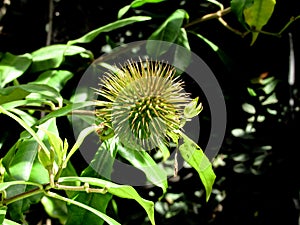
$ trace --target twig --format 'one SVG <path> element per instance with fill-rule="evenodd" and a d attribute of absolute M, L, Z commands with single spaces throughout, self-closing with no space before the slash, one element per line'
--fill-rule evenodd
<path fill-rule="evenodd" d="M 51 44 L 52 38 L 53 21 L 53 19 L 54 5 L 53 0 L 49 0 L 49 19 L 48 26 L 47 37 L 46 44 L 47 46 Z"/>
<path fill-rule="evenodd" d="M 187 28 L 196 24 L 207 21 L 207 20 L 216 19 L 217 19 L 231 12 L 231 7 L 227 7 L 229 8 L 225 8 L 224 10 L 220 10 L 214 13 L 208 14 L 189 23 L 188 23 L 183 27 L 186 28 Z"/>

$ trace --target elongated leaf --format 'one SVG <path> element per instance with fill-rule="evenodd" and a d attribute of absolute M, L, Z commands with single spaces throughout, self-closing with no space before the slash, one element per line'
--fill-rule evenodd
<path fill-rule="evenodd" d="M 192 140 L 185 135 L 183 133 L 182 135 L 184 142 L 183 144 L 179 146 L 179 150 L 184 160 L 197 171 L 204 186 L 206 191 L 206 200 L 208 201 L 209 198 L 212 191 L 212 187 L 215 179 L 216 177 L 212 168 L 212 166 L 209 160 L 205 155 L 199 146 Z"/>
<path fill-rule="evenodd" d="M 252 5 L 244 9 L 244 13 L 245 21 L 250 27 L 252 29 L 258 30 L 259 31 L 266 25 L 273 13 L 276 2 L 275 0 L 254 0 Z M 252 40 L 251 45 L 253 45 L 257 38 L 259 33 L 254 31 L 253 33 L 252 31 Z"/>
<path fill-rule="evenodd" d="M 189 32 L 192 33 L 205 42 L 212 50 L 216 52 L 223 63 L 229 67 L 230 67 L 230 63 L 231 65 L 232 63 L 228 55 L 214 43 L 209 40 L 202 35 L 194 32 Z"/>
<path fill-rule="evenodd" d="M 147 3 L 158 3 L 166 0 L 135 0 L 129 5 L 127 5 L 120 9 L 118 13 L 118 18 L 120 19 L 125 14 L 126 14 L 127 11 L 131 8 L 136 8 L 141 6 Z"/>
<path fill-rule="evenodd" d="M 0 224 L 3 224 L 3 220 L 4 221 L 7 210 L 7 206 L 0 206 Z"/>
<path fill-rule="evenodd" d="M 5 219 L 4 220 L 2 225 L 22 225 L 11 220 Z"/>
<path fill-rule="evenodd" d="M 30 82 L 32 83 L 39 84 L 46 84 L 56 89 L 58 92 L 62 90 L 67 81 L 73 77 L 73 73 L 69 71 L 65 70 L 48 70 L 50 71 L 46 71 L 39 76 L 34 82 Z"/>
<path fill-rule="evenodd" d="M 77 103 L 69 104 L 59 109 L 48 114 L 40 120 L 39 120 L 37 124 L 41 124 L 48 120 L 52 118 L 55 118 L 68 115 L 69 114 L 74 110 L 91 106 L 94 106 L 95 104 L 95 102 L 91 101 L 85 101 L 87 102 L 83 102 Z"/>
<path fill-rule="evenodd" d="M 2 58 L 0 62 L 0 88 L 2 88 L 7 84 L 24 74 L 31 64 L 32 60 L 31 58 L 32 58 L 30 54 L 18 55 L 14 55 L 10 53 L 5 53 Z"/>
<path fill-rule="evenodd" d="M 23 99 L 30 94 L 30 92 L 18 87 L 6 87 L 8 88 L 0 89 L 0 104 L 2 104 L 6 103 Z"/>
<path fill-rule="evenodd" d="M 111 182 L 96 178 L 84 177 L 61 177 L 58 182 L 67 182 L 80 181 L 92 185 L 103 188 L 106 188 L 108 192 L 119 197 L 124 198 L 136 200 L 145 210 L 151 222 L 151 224 L 155 224 L 154 217 L 154 203 L 151 201 L 146 200 L 141 197 L 136 191 L 133 187 L 126 185 L 121 185 L 115 184 Z"/>
<path fill-rule="evenodd" d="M 66 202 L 70 204 L 73 204 L 82 208 L 93 213 L 105 221 L 110 225 L 120 225 L 120 223 L 119 223 L 110 217 L 103 213 L 96 210 L 95 209 L 80 202 L 70 199 L 64 197 L 52 192 L 48 192 L 47 195 L 47 196 L 61 200 Z"/>
<path fill-rule="evenodd" d="M 91 163 L 82 173 L 81 176 L 90 177 L 109 179 L 112 172 L 113 164 L 116 154 L 116 145 L 115 140 L 112 138 L 102 143 Z M 80 225 L 85 223 L 87 224 L 102 225 L 104 221 L 98 218 L 97 216 L 86 210 L 77 206 L 71 205 L 68 206 L 69 212 L 69 216 L 66 225 Z M 108 204 L 111 200 L 112 196 L 110 193 L 102 194 L 88 193 L 80 192 L 79 194 L 75 193 L 75 200 L 79 202 L 83 203 L 103 213 L 106 213 L 106 209 Z"/>
<path fill-rule="evenodd" d="M 183 70 L 185 70 L 189 65 L 191 61 L 191 56 L 190 47 L 186 30 L 183 28 L 181 28 L 179 33 L 175 41 L 175 43 L 179 45 L 180 46 L 176 46 L 173 64 L 182 69 Z M 183 46 L 185 48 L 182 48 Z M 181 45 L 182 47 L 180 47 Z M 178 70 L 177 72 L 179 72 Z"/>
<path fill-rule="evenodd" d="M 237 16 L 239 22 L 246 28 L 247 28 L 247 26 L 245 22 L 244 13 L 244 9 L 252 5 L 253 4 L 253 0 L 231 0 L 231 9 L 233 13 Z"/>
<path fill-rule="evenodd" d="M 188 18 L 188 15 L 186 11 L 182 9 L 178 9 L 166 19 L 164 23 L 155 31 L 150 35 L 149 40 L 159 40 L 167 42 L 171 43 L 170 44 L 170 45 L 175 42 L 181 32 L 181 28 L 184 20 Z M 168 50 L 169 46 L 167 45 L 159 46 L 154 42 L 148 42 L 146 46 L 147 51 L 150 55 L 155 56 L 159 56 L 166 52 Z"/>
<path fill-rule="evenodd" d="M 94 40 L 100 33 L 113 31 L 113 30 L 129 25 L 133 23 L 138 22 L 146 21 L 151 19 L 151 17 L 141 16 L 135 16 L 131 17 L 120 20 L 113 22 L 94 30 L 79 38 L 68 42 L 68 45 L 72 45 L 80 43 L 88 43 Z"/>
<path fill-rule="evenodd" d="M 159 167 L 149 154 L 145 151 L 139 151 L 132 149 L 126 147 L 126 148 L 119 144 L 118 149 L 118 154 L 120 154 L 123 158 L 127 160 L 135 167 L 140 170 L 144 172 L 149 182 L 163 189 L 163 194 L 166 193 L 167 188 L 168 186 L 167 179 L 167 175 L 165 171 L 160 167 Z"/>
<path fill-rule="evenodd" d="M 30 67 L 30 72 L 37 72 L 44 71 L 57 68 L 63 63 L 65 56 L 72 56 L 80 54 L 82 57 L 87 58 L 91 58 L 92 60 L 93 56 L 92 53 L 84 48 L 77 46 L 71 46 L 63 44 L 55 44 L 53 45 L 47 46 L 39 49 L 31 53 L 33 58 L 32 57 L 33 62 L 31 68 Z"/>
<path fill-rule="evenodd" d="M 53 88 L 47 85 L 43 84 L 25 84 L 23 85 L 13 86 L 2 89 L 0 89 L 0 104 L 13 101 L 20 100 L 26 97 L 29 99 L 40 99 L 49 100 L 55 102 L 56 102 L 60 105 L 62 105 L 62 98 L 58 92 Z"/>
<path fill-rule="evenodd" d="M 8 170 L 10 175 L 5 181 L 11 181 L 16 180 L 25 181 L 29 181 L 41 184 L 47 183 L 49 182 L 49 178 L 47 170 L 41 165 L 37 158 L 38 148 L 39 150 L 39 145 L 36 141 L 36 138 L 25 138 L 17 147 L 16 151 L 14 156 L 8 164 L 9 166 Z M 17 220 L 21 219 L 24 211 L 28 210 L 31 204 L 39 201 L 42 196 L 38 195 L 26 199 L 20 200 L 9 205 L 9 209 L 10 214 L 13 218 Z M 23 185 L 12 186 L 7 189 L 7 196 L 11 197 L 24 192 L 33 188 L 26 184 Z M 45 129 L 47 129 L 54 132 L 56 128 L 55 120 L 48 120 L 46 124 L 40 125 Z M 36 134 L 40 140 L 46 139 L 45 133 L 40 130 Z"/>

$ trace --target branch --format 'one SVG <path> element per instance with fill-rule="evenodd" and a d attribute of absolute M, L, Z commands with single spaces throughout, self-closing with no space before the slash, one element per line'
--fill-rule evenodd
<path fill-rule="evenodd" d="M 186 24 L 184 27 L 185 28 L 192 26 L 199 23 L 204 22 L 208 20 L 214 19 L 218 19 L 227 14 L 231 12 L 231 7 L 228 7 L 228 8 L 221 10 L 218 11 L 214 13 L 208 14 L 191 22 Z"/>

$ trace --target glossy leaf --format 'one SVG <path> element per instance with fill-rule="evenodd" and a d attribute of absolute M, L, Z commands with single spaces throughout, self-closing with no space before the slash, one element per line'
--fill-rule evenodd
<path fill-rule="evenodd" d="M 118 13 L 118 18 L 120 19 L 125 14 L 126 14 L 127 11 L 131 8 L 136 8 L 142 6 L 147 3 L 158 3 L 166 0 L 135 0 L 129 5 L 127 5 L 120 9 Z"/>
<path fill-rule="evenodd" d="M 25 84 L 21 85 L 15 86 L 5 88 L 1 90 L 0 91 L 0 104 L 17 100 L 20 100 L 27 96 L 27 99 L 40 99 L 49 100 L 55 102 L 56 102 L 60 105 L 62 105 L 62 98 L 58 92 L 53 88 L 47 85 L 43 84 Z"/>
<path fill-rule="evenodd" d="M 65 56 L 72 56 L 80 54 L 82 57 L 89 58 L 93 58 L 93 54 L 84 48 L 77 46 L 71 46 L 63 44 L 55 44 L 53 45 L 47 46 L 39 49 L 33 52 L 32 53 L 32 58 L 33 62 L 31 67 L 30 70 L 31 73 L 44 71 L 57 68 L 63 63 Z"/>
<path fill-rule="evenodd" d="M 11 158 L 9 163 L 6 163 L 10 166 L 7 169 L 10 175 L 5 181 L 7 182 L 12 180 L 29 181 L 41 184 L 47 183 L 49 182 L 49 178 L 47 170 L 41 165 L 37 157 L 39 146 L 40 145 L 36 142 L 36 138 L 26 138 L 21 141 L 15 150 L 15 154 Z M 31 204 L 39 201 L 42 196 L 41 195 L 38 195 L 20 200 L 9 205 L 9 210 L 10 214 L 13 218 L 17 220 L 21 219 L 24 211 L 28 210 Z M 18 185 L 9 187 L 6 192 L 8 197 L 11 197 L 24 192 L 33 188 L 26 184 L 27 185 Z M 43 128 L 51 131 L 55 131 L 56 127 L 55 121 L 53 120 L 41 125 Z M 45 139 L 45 133 L 40 130 L 36 134 L 40 140 Z"/>
<path fill-rule="evenodd" d="M 23 89 L 19 87 L 15 87 L 16 86 L 12 87 L 8 87 L 3 89 L 0 89 L 0 104 L 2 104 L 14 101 L 24 99 L 28 94 L 29 96 L 30 92 Z"/>
<path fill-rule="evenodd" d="M 82 173 L 81 176 L 90 177 L 109 179 L 112 172 L 113 167 L 113 163 L 116 155 L 116 144 L 114 139 L 110 139 L 102 143 L 91 163 Z M 82 192 L 78 193 L 74 193 L 70 197 L 76 196 L 74 199 L 79 202 L 83 203 L 103 213 L 106 213 L 106 209 L 108 204 L 111 200 L 112 196 L 110 193 L 103 194 L 89 193 Z M 80 225 L 85 223 L 87 224 L 102 225 L 104 221 L 100 219 L 92 213 L 84 209 L 74 205 L 68 206 L 69 212 L 68 219 L 66 225 Z"/>
<path fill-rule="evenodd" d="M 23 55 L 14 55 L 10 53 L 5 53 L 2 58 L 0 62 L 0 88 L 2 88 L 7 84 L 24 74 L 25 72 L 29 67 L 31 65 L 32 59 L 31 55 L 27 53 Z"/>
<path fill-rule="evenodd" d="M 133 23 L 138 22 L 146 21 L 151 19 L 151 17 L 141 16 L 135 16 L 127 18 L 120 20 L 116 20 L 118 21 L 113 22 L 94 30 L 79 38 L 68 42 L 68 45 L 72 45 L 82 43 L 88 43 L 94 40 L 100 33 L 113 31 L 113 30 L 129 25 Z"/>
<path fill-rule="evenodd" d="M 216 177 L 212 168 L 212 165 L 209 160 L 198 145 L 192 140 L 188 137 L 186 135 L 182 134 L 183 139 L 184 143 L 183 144 L 179 146 L 179 149 L 180 153 L 185 161 L 197 171 L 204 186 L 206 191 L 206 200 L 208 201 L 212 191 L 212 187 L 214 183 L 214 181 Z"/>
<path fill-rule="evenodd" d="M 178 9 L 166 19 L 164 23 L 155 31 L 150 35 L 149 40 L 159 40 L 167 42 L 171 43 L 169 44 L 171 45 L 157 46 L 157 43 L 153 42 L 148 42 L 146 48 L 148 53 L 152 56 L 159 56 L 166 52 L 170 46 L 174 43 L 180 34 L 182 34 L 181 28 L 184 20 L 188 18 L 188 15 L 186 11 L 182 9 Z"/>
<path fill-rule="evenodd" d="M 72 111 L 75 110 L 95 105 L 95 102 L 91 101 L 85 101 L 87 102 L 83 102 L 77 103 L 69 104 L 48 114 L 40 120 L 39 120 L 37 124 L 41 124 L 52 118 L 55 118 L 65 116 L 69 114 L 71 114 Z"/>
<path fill-rule="evenodd" d="M 167 180 L 167 175 L 165 171 L 160 167 L 157 164 L 152 158 L 146 151 L 140 151 L 119 145 L 118 148 L 118 154 L 119 154 L 125 159 L 131 163 L 134 167 L 144 172 L 149 182 L 163 189 L 163 194 L 166 193 L 168 185 Z"/>
<path fill-rule="evenodd" d="M 95 210 L 95 209 L 80 202 L 76 201 L 72 199 L 69 199 L 52 192 L 47 192 L 47 196 L 64 201 L 70 204 L 72 204 L 80 207 L 95 214 L 96 215 L 100 218 L 107 222 L 110 225 L 120 225 L 120 223 L 119 223 L 110 217 L 103 213 L 99 211 Z"/>
<path fill-rule="evenodd" d="M 252 5 L 248 7 L 244 8 L 244 12 L 245 22 L 249 25 L 250 29 L 254 29 L 258 31 L 259 31 L 266 25 L 273 13 L 276 2 L 275 0 L 254 0 Z M 253 45 L 257 38 L 259 33 L 254 31 L 252 33 L 252 40 L 251 45 Z"/>
<path fill-rule="evenodd" d="M 73 77 L 73 73 L 69 71 L 65 70 L 51 70 L 43 72 L 34 82 L 32 82 L 30 83 L 41 84 L 46 84 L 56 89 L 58 92 L 62 90 L 67 81 Z"/>
<path fill-rule="evenodd" d="M 154 203 L 151 201 L 146 200 L 141 197 L 136 191 L 133 187 L 126 185 L 120 185 L 104 180 L 96 178 L 86 177 L 61 177 L 58 182 L 68 182 L 79 181 L 93 185 L 99 187 L 104 188 L 110 193 L 119 197 L 128 199 L 132 199 L 138 202 L 145 210 L 151 222 L 151 224 L 155 224 L 154 217 Z"/>

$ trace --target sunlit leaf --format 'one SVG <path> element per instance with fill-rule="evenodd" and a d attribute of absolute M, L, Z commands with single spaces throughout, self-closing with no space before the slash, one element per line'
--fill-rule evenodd
<path fill-rule="evenodd" d="M 67 45 L 71 45 L 81 43 L 88 43 L 94 40 L 100 33 L 113 31 L 113 30 L 129 25 L 133 23 L 138 22 L 146 21 L 151 19 L 151 17 L 143 16 L 135 16 L 127 18 L 120 20 L 118 20 L 96 29 L 77 39 L 69 41 Z"/>
<path fill-rule="evenodd" d="M 129 5 L 127 5 L 121 8 L 118 13 L 118 18 L 119 18 L 123 17 L 124 13 L 125 15 L 127 11 L 131 8 L 136 8 L 141 6 L 147 3 L 158 3 L 166 0 L 135 0 Z"/>
<path fill-rule="evenodd" d="M 197 171 L 204 186 L 206 191 L 206 200 L 208 201 L 212 191 L 212 187 L 214 183 L 216 177 L 214 172 L 212 166 L 211 162 L 209 160 L 198 145 L 192 140 L 188 137 L 186 135 L 182 134 L 183 139 L 184 143 L 179 146 L 179 150 L 181 155 L 185 161 Z"/>
<path fill-rule="evenodd" d="M 85 57 L 93 58 L 93 56 L 91 52 L 82 47 L 78 46 L 71 46 L 63 44 L 54 44 L 39 49 L 31 53 L 33 58 L 32 57 L 33 62 L 31 68 L 30 67 L 30 72 L 37 72 L 44 71 L 57 68 L 63 63 L 64 59 L 67 56 L 82 55 Z"/>
<path fill-rule="evenodd" d="M 30 83 L 42 84 L 46 84 L 54 88 L 58 91 L 61 91 L 68 80 L 73 77 L 73 73 L 69 71 L 65 70 L 49 70 L 44 72 L 33 82 Z"/>
<path fill-rule="evenodd" d="M 148 180 L 149 181 L 163 190 L 163 193 L 167 193 L 166 192 L 168 186 L 167 179 L 167 175 L 165 171 L 160 167 L 157 164 L 152 158 L 146 151 L 140 151 L 119 145 L 118 148 L 118 152 L 122 157 L 128 161 L 135 167 L 140 170 L 144 172 Z"/>
<path fill-rule="evenodd" d="M 104 188 L 110 193 L 117 196 L 122 198 L 131 199 L 136 201 L 145 209 L 146 213 L 147 213 L 152 225 L 155 224 L 154 219 L 154 203 L 151 201 L 146 200 L 141 197 L 132 186 L 115 184 L 111 182 L 104 180 L 96 178 L 84 177 L 61 177 L 58 182 L 66 182 L 79 181 L 93 185 L 99 187 Z"/>
<path fill-rule="evenodd" d="M 23 55 L 14 55 L 10 53 L 5 53 L 2 57 L 1 61 L 0 62 L 0 88 L 2 88 L 7 84 L 24 74 L 25 72 L 29 67 L 31 65 L 32 59 L 31 55 L 27 53 Z"/>
<path fill-rule="evenodd" d="M 252 5 L 253 4 L 253 0 L 231 0 L 231 9 L 233 13 L 237 16 L 239 22 L 246 28 L 247 28 L 247 26 L 245 22 L 244 13 L 244 9 Z"/>
<path fill-rule="evenodd" d="M 169 45 L 165 44 L 166 45 L 159 45 L 158 46 L 156 42 L 148 42 L 146 46 L 147 51 L 150 55 L 155 56 L 159 56 L 166 52 L 171 45 L 175 42 L 181 32 L 181 28 L 184 20 L 188 18 L 188 15 L 186 11 L 182 9 L 178 9 L 166 19 L 164 23 L 155 31 L 150 35 L 149 40 L 158 40 L 167 42 L 171 43 Z"/>
<path fill-rule="evenodd" d="M 267 23 L 271 17 L 273 13 L 276 2 L 275 0 L 254 0 L 252 5 L 245 8 L 244 9 L 243 14 L 244 12 L 245 22 L 249 25 L 250 29 L 256 29 L 254 30 L 260 31 Z M 251 45 L 253 45 L 256 40 L 259 33 L 254 31 L 252 33 L 252 40 Z"/>
<path fill-rule="evenodd" d="M 100 178 L 109 179 L 112 172 L 113 167 L 113 163 L 117 152 L 115 140 L 113 139 L 109 139 L 101 144 L 101 145 L 90 164 L 82 173 L 81 176 L 88 177 Z M 112 196 L 110 193 L 100 194 L 79 192 L 81 193 L 73 193 L 70 197 L 75 196 L 75 200 L 83 203 L 103 213 L 106 213 L 106 209 L 108 205 L 112 198 Z M 99 219 L 96 215 L 84 209 L 74 205 L 68 205 L 69 212 L 68 219 L 66 225 L 80 225 L 85 223 L 89 224 L 100 225 L 104 223 L 104 220 Z"/>

